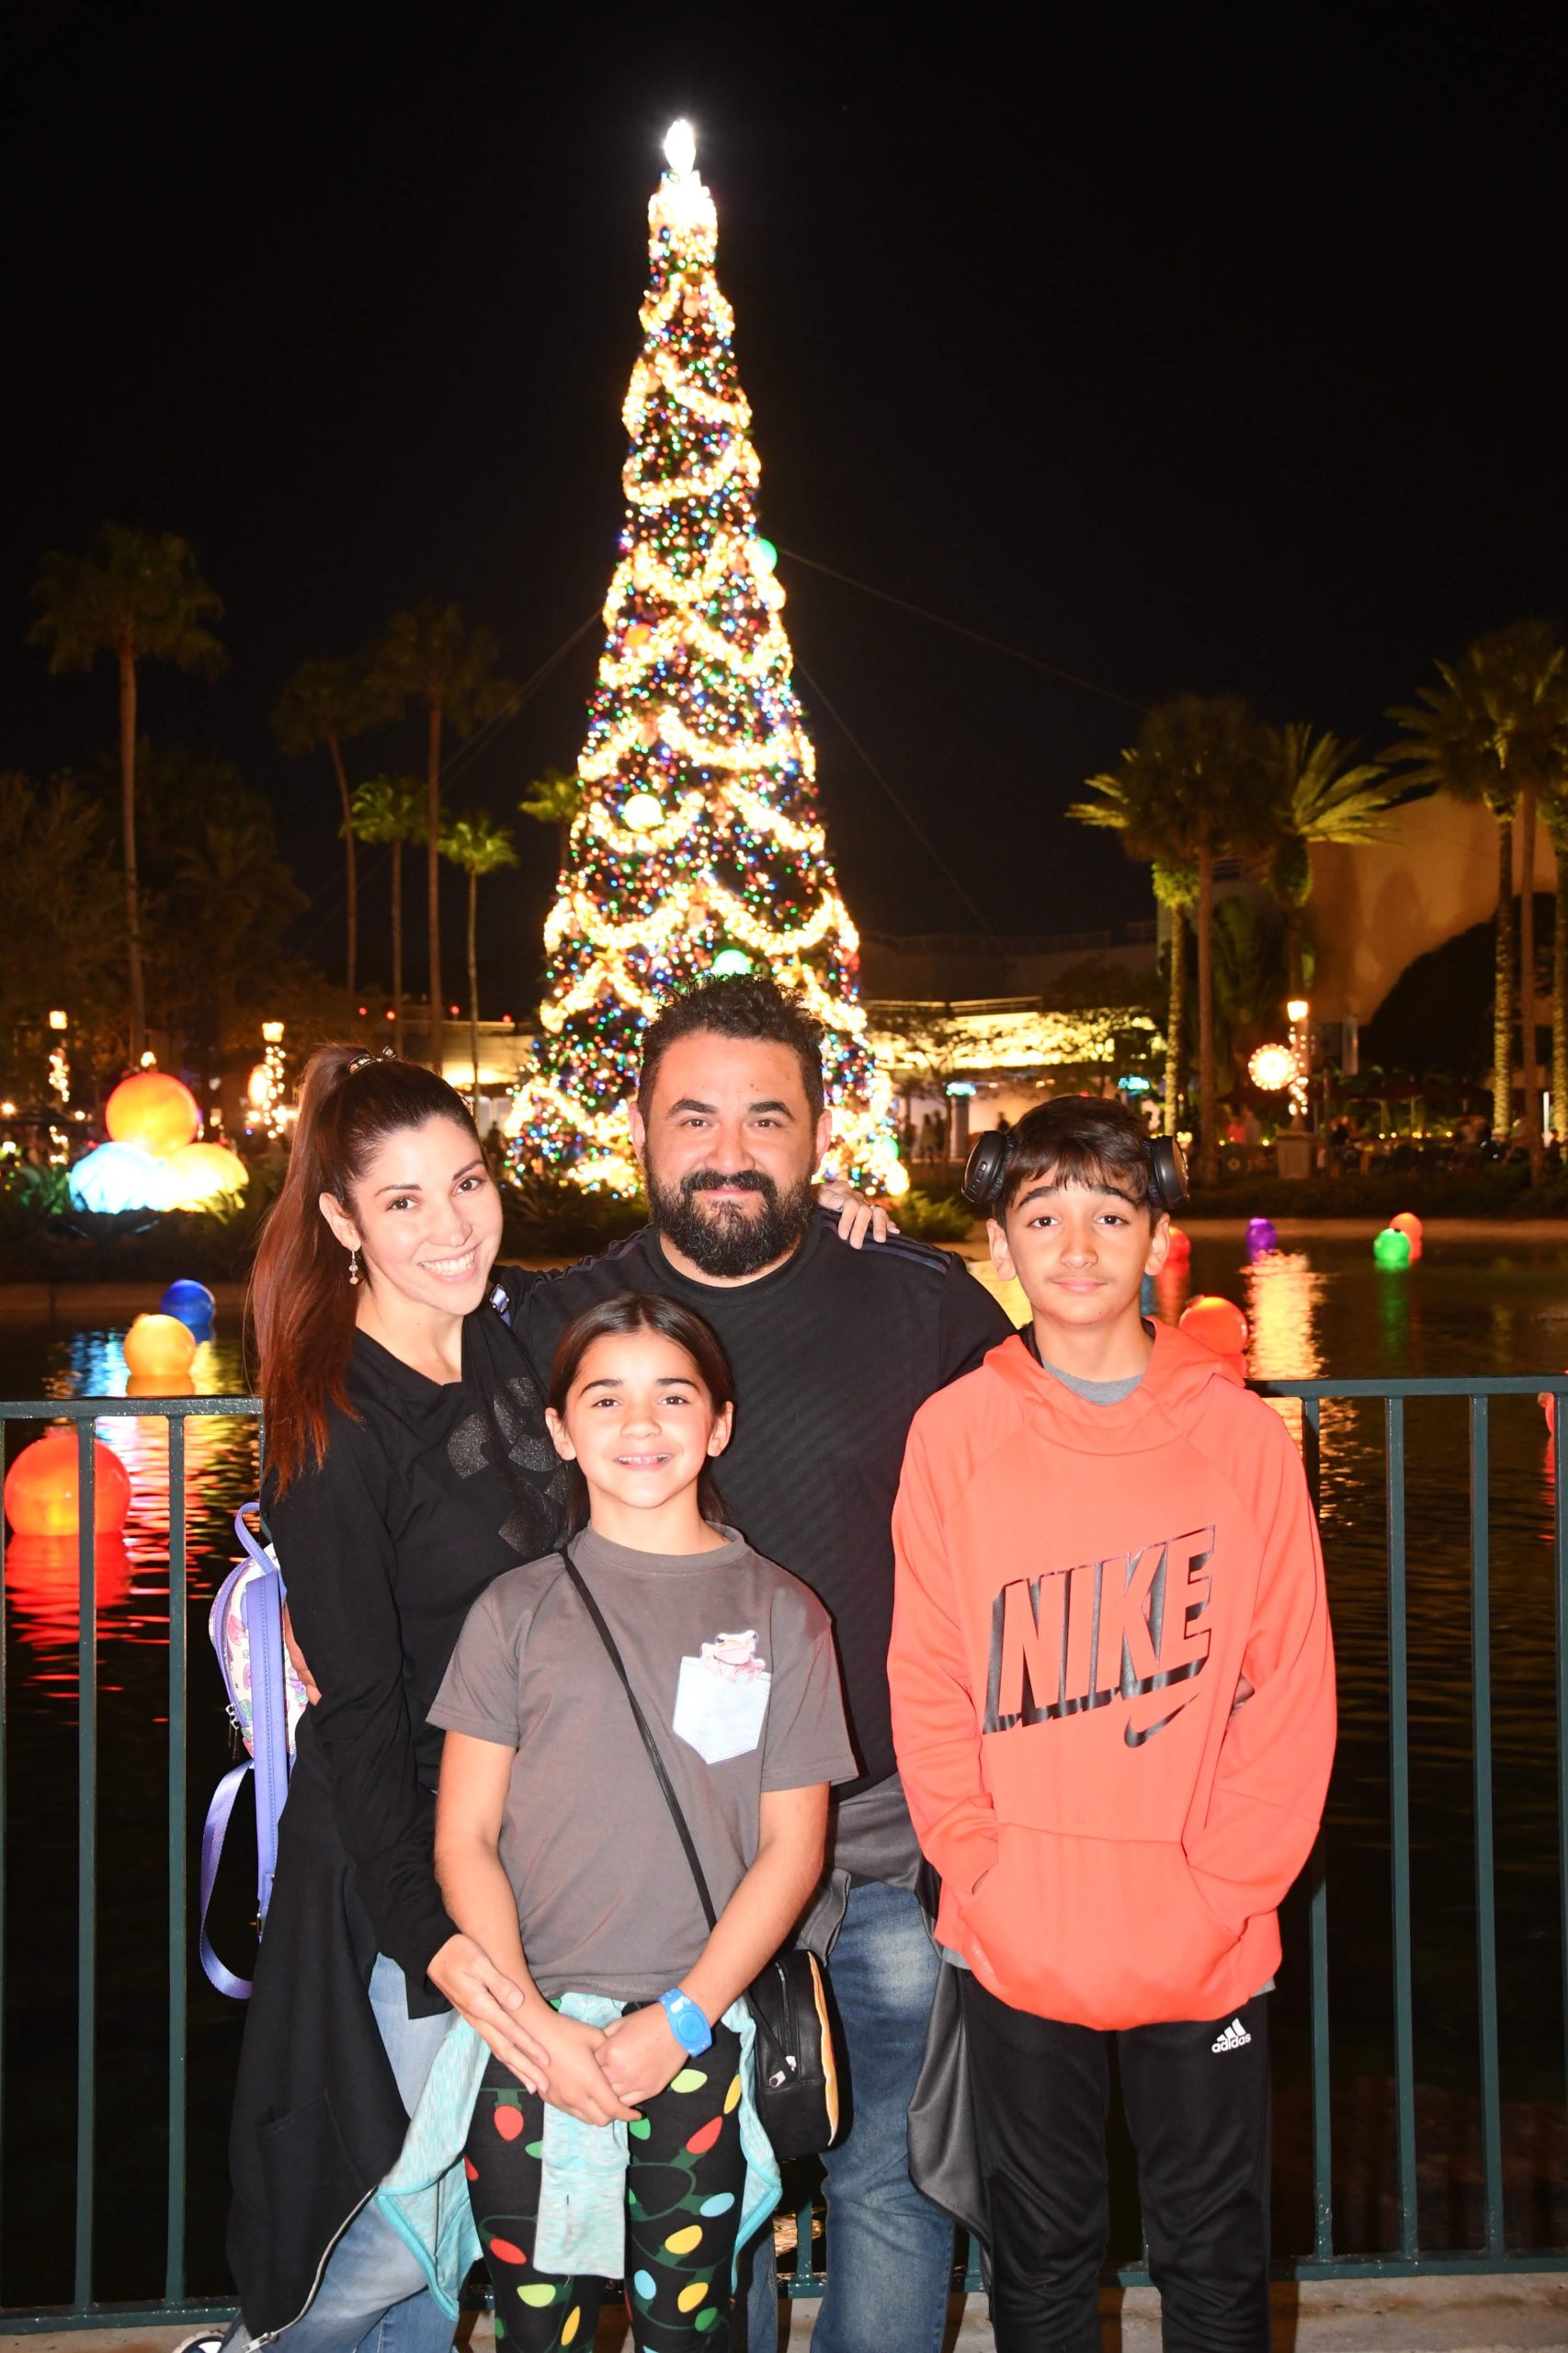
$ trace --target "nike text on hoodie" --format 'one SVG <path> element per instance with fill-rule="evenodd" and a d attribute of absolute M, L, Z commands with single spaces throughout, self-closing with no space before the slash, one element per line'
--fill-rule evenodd
<path fill-rule="evenodd" d="M 1269 1978 L 1280 1957 L 1276 1908 L 1311 1851 L 1327 1784 L 1335 1732 L 1334 1665 L 1321 1553 L 1300 1456 L 1280 1418 L 1219 1358 L 1174 1327 L 1160 1325 L 1144 1381 L 1119 1405 L 1086 1404 L 1044 1372 L 1017 1336 L 920 1409 L 912 1427 L 894 1518 L 897 1587 L 890 1670 L 898 1764 L 921 1845 L 944 1882 L 937 1933 L 1002 2001 L 1042 2017 L 1103 2029 L 1231 2016 Z M 1244 1673 L 1254 1695 L 1233 1707 Z"/>

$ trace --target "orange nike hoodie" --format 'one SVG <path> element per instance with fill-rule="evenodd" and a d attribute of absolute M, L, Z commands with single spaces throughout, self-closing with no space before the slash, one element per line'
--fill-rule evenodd
<path fill-rule="evenodd" d="M 1102 2029 L 1221 2017 L 1263 1989 L 1280 1959 L 1276 1909 L 1312 1847 L 1336 1734 L 1334 1664 L 1320 1547 L 1300 1456 L 1280 1418 L 1213 1353 L 1161 1324 L 1144 1378 L 1126 1399 L 1108 1407 L 1081 1399 L 1041 1368 L 1020 1336 L 994 1347 L 977 1370 L 927 1401 L 913 1422 L 892 1525 L 898 1573 L 890 1674 L 898 1764 L 921 1846 L 944 1882 L 937 1931 L 994 1995 L 1017 2009 Z M 1234 1706 L 1244 1673 L 1254 1695 Z"/>

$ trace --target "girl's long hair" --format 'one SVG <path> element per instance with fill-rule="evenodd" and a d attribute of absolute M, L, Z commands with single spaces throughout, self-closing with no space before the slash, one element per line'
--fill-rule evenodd
<path fill-rule="evenodd" d="M 348 1279 L 347 1256 L 323 1216 L 319 1196 L 328 1193 L 351 1215 L 351 1191 L 378 1144 L 390 1135 L 445 1117 L 479 1141 L 467 1104 L 440 1076 L 417 1063 L 387 1055 L 369 1055 L 360 1044 L 332 1044 L 319 1049 L 306 1067 L 284 1184 L 264 1222 L 246 1305 L 256 1352 L 268 1462 L 279 1490 L 325 1455 L 332 1405 L 351 1413 L 346 1379 L 356 1329 L 356 1293 Z"/>
<path fill-rule="evenodd" d="M 627 1291 L 603 1300 L 581 1313 L 563 1331 L 556 1346 L 548 1389 L 548 1404 L 563 1417 L 567 1399 L 588 1348 L 601 1337 L 651 1331 L 670 1341 L 690 1358 L 717 1414 L 733 1402 L 733 1380 L 722 1344 L 706 1320 L 682 1302 L 662 1295 Z M 589 1516 L 586 1483 L 578 1463 L 567 1464 L 566 1533 L 575 1535 L 586 1523 Z M 723 1525 L 723 1506 L 709 1457 L 699 1482 L 699 1506 L 704 1519 L 714 1525 Z"/>

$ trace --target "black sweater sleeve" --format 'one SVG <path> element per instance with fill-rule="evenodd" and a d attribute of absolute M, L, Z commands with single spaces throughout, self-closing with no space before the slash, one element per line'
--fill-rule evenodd
<path fill-rule="evenodd" d="M 384 1458 L 365 1427 L 335 1415 L 324 1461 L 268 1502 L 267 1518 L 284 1577 L 296 1637 L 323 1697 L 311 1711 L 311 1726 L 332 1780 L 337 1826 L 381 1950 L 398 1962 L 412 1988 L 423 1985 L 428 1962 L 455 1929 L 443 1906 L 433 1868 L 434 1801 L 419 1783 L 405 1681 L 403 1641 L 394 1590 L 395 1554 L 387 1518 L 390 1484 Z"/>

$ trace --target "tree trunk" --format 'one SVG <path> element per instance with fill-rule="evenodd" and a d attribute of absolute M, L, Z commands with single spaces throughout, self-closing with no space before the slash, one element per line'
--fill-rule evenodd
<path fill-rule="evenodd" d="M 1218 1108 L 1212 983 L 1213 851 L 1205 839 L 1198 852 L 1199 889 L 1197 927 L 1199 1091 L 1199 1177 L 1204 1186 L 1212 1187 L 1218 1182 Z"/>
<path fill-rule="evenodd" d="M 1544 1168 L 1538 1049 L 1534 903 L 1537 791 L 1534 782 L 1527 782 L 1521 790 L 1518 816 L 1520 836 L 1520 1007 L 1524 1097 L 1524 1136 L 1528 1154 L 1531 1184 L 1540 1183 Z"/>
<path fill-rule="evenodd" d="M 393 1041 L 399 1055 L 404 1052 L 403 1010 L 403 906 L 401 865 L 403 850 L 402 839 L 394 838 L 392 845 L 391 903 L 392 947 L 392 1004 L 394 1026 Z"/>
<path fill-rule="evenodd" d="M 427 756 L 427 914 L 431 1027 L 426 1059 L 437 1074 L 441 1070 L 444 1003 L 442 995 L 439 920 L 440 746 L 443 709 L 434 700 L 429 706 Z"/>
<path fill-rule="evenodd" d="M 340 797 L 346 862 L 347 990 L 351 998 L 356 990 L 358 915 L 356 841 L 352 820 L 351 798 L 338 740 L 335 735 L 329 735 L 327 740 Z"/>
<path fill-rule="evenodd" d="M 1494 1140 L 1506 1145 L 1510 1138 L 1512 1124 L 1513 1006 L 1512 826 L 1508 818 L 1498 819 L 1499 845 L 1498 904 L 1495 926 L 1494 1025 L 1494 1096 L 1493 1131 Z"/>
<path fill-rule="evenodd" d="M 1174 1139 L 1179 1131 L 1184 1056 L 1185 994 L 1185 918 L 1181 904 L 1171 905 L 1169 993 L 1165 1064 L 1164 1132 Z"/>
<path fill-rule="evenodd" d="M 477 1123 L 479 1097 L 479 1017 L 477 985 L 477 949 L 476 924 L 478 872 L 472 868 L 468 876 L 467 951 L 470 1012 L 472 1082 L 471 1108 Z"/>
<path fill-rule="evenodd" d="M 1551 1127 L 1560 1150 L 1568 1150 L 1568 831 L 1553 843 L 1556 870 L 1553 937 L 1551 1023 L 1552 1039 L 1551 1100 Z"/>
<path fill-rule="evenodd" d="M 146 1017 L 136 837 L 136 779 L 135 773 L 137 699 L 135 653 L 132 644 L 123 642 L 119 650 L 119 748 L 122 829 L 122 857 L 126 913 L 129 992 L 129 1060 L 132 1068 L 138 1067 L 146 1046 Z"/>
<path fill-rule="evenodd" d="M 1287 999 L 1299 999 L 1304 996 L 1302 926 L 1302 911 L 1299 905 L 1288 901 L 1284 907 L 1285 934 L 1287 962 Z"/>

